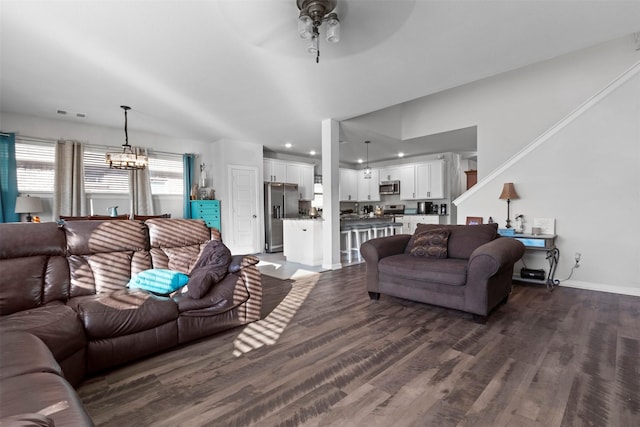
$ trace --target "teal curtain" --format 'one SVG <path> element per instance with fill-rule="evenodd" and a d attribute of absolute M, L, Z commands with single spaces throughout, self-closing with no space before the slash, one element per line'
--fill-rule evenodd
<path fill-rule="evenodd" d="M 191 218 L 190 202 L 191 198 L 190 198 L 192 186 L 194 182 L 195 172 L 195 154 L 183 154 L 183 163 L 184 201 L 184 205 L 183 218 Z"/>
<path fill-rule="evenodd" d="M 18 196 L 17 177 L 17 170 L 15 150 L 15 134 L 0 134 L 0 222 L 20 222 L 20 215 L 15 212 L 15 204 Z"/>

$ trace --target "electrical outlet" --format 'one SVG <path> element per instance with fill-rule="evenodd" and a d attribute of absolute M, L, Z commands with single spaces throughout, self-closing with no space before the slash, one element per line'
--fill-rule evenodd
<path fill-rule="evenodd" d="M 575 263 L 576 267 L 579 267 L 579 263 L 581 259 L 581 253 L 577 252 L 575 254 Z"/>

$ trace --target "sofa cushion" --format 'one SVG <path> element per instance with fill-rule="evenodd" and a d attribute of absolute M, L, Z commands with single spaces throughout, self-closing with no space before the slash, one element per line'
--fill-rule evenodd
<path fill-rule="evenodd" d="M 428 224 L 418 224 L 415 233 L 442 228 L 448 229 L 450 233 L 448 240 L 448 258 L 469 259 L 473 251 L 480 246 L 493 240 L 498 237 L 497 230 L 499 224 L 493 224 L 467 225 L 450 225 Z"/>
<path fill-rule="evenodd" d="M 229 310 L 243 303 L 249 299 L 249 293 L 244 286 L 240 288 L 246 292 L 241 292 L 238 285 L 238 281 L 243 281 L 241 277 L 232 273 L 228 273 L 222 280 L 211 287 L 208 292 L 199 299 L 195 299 L 184 293 L 174 294 L 173 299 L 178 305 L 181 316 L 197 316 L 201 315 L 212 316 Z"/>
<path fill-rule="evenodd" d="M 65 301 L 69 295 L 69 275 L 67 263 L 64 257 L 66 249 L 64 233 L 60 230 L 56 223 L 2 223 L 0 227 L 0 292 L 0 315 L 6 315 L 27 309 L 35 308 L 56 300 Z"/>
<path fill-rule="evenodd" d="M 81 322 L 77 313 L 72 308 L 58 302 L 32 309 L 21 311 L 1 318 L 0 325 L 3 332 L 14 331 L 22 331 L 30 333 L 41 339 L 47 346 L 54 356 L 56 360 L 60 362 L 87 346 L 86 336 Z"/>
<path fill-rule="evenodd" d="M 54 358 L 51 352 L 41 340 L 32 334 L 21 331 L 11 331 L 13 332 L 0 333 L 0 380 L 15 376 L 38 372 L 48 372 L 63 376 L 61 368 Z"/>
<path fill-rule="evenodd" d="M 428 257 L 416 257 L 409 254 L 399 254 L 382 258 L 379 262 L 378 267 L 380 274 L 384 274 L 419 282 L 426 282 L 458 286 L 466 285 L 468 260 L 455 259 L 449 258 L 443 259 Z"/>
<path fill-rule="evenodd" d="M 417 256 L 439 258 L 447 258 L 447 244 L 450 231 L 443 228 L 439 228 L 437 229 L 422 231 L 415 233 L 407 246 L 410 255 Z"/>
<path fill-rule="evenodd" d="M 149 229 L 149 234 L 151 250 L 150 251 L 153 267 L 178 271 L 186 274 L 190 273 L 206 243 L 210 241 L 212 237 L 211 231 L 203 221 L 188 219 L 149 219 L 145 223 Z"/>
<path fill-rule="evenodd" d="M 171 299 L 154 295 L 144 291 L 123 289 L 109 293 L 74 298 L 68 302 L 79 314 L 85 328 L 87 335 L 91 340 L 121 336 L 151 329 L 177 319 L 178 315 L 177 305 Z"/>
<path fill-rule="evenodd" d="M 143 222 L 128 220 L 114 220 L 110 221 L 74 221 L 63 224 L 67 236 L 68 260 L 70 272 L 71 288 L 70 293 L 71 297 L 75 297 L 102 292 L 109 292 L 124 289 L 132 275 L 151 268 L 151 259 L 148 252 L 147 230 Z"/>
<path fill-rule="evenodd" d="M 54 426 L 94 426 L 93 422 L 86 411 L 79 397 L 73 388 L 64 378 L 52 373 L 32 373 L 2 380 L 0 388 L 0 413 L 2 417 L 0 425 L 11 424 L 5 418 L 35 413 L 48 409 L 46 416 L 52 420 Z"/>
<path fill-rule="evenodd" d="M 189 279 L 187 275 L 179 272 L 165 269 L 150 269 L 141 272 L 133 276 L 127 285 L 131 289 L 142 289 L 160 295 L 167 295 L 186 285 Z"/>

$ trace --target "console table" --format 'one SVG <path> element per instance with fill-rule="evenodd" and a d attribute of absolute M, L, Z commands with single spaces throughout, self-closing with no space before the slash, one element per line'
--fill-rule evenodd
<path fill-rule="evenodd" d="M 552 291 L 554 286 L 559 284 L 559 281 L 555 279 L 555 274 L 559 258 L 559 251 L 555 245 L 555 239 L 557 235 L 553 234 L 544 235 L 544 234 L 537 235 L 529 234 L 515 234 L 511 236 L 503 236 L 521 241 L 525 246 L 525 250 L 540 251 L 546 251 L 546 258 L 549 263 L 549 270 L 545 282 L 547 289 Z"/>

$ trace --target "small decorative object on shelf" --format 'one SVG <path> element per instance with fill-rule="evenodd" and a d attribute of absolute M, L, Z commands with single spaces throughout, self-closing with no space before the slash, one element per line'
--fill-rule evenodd
<path fill-rule="evenodd" d="M 207 183 L 207 174 L 204 163 L 203 162 L 200 166 L 200 186 L 202 187 L 206 187 Z"/>
<path fill-rule="evenodd" d="M 524 231 L 524 216 L 521 214 L 515 217 L 516 227 L 515 226 L 516 233 L 523 233 Z"/>

